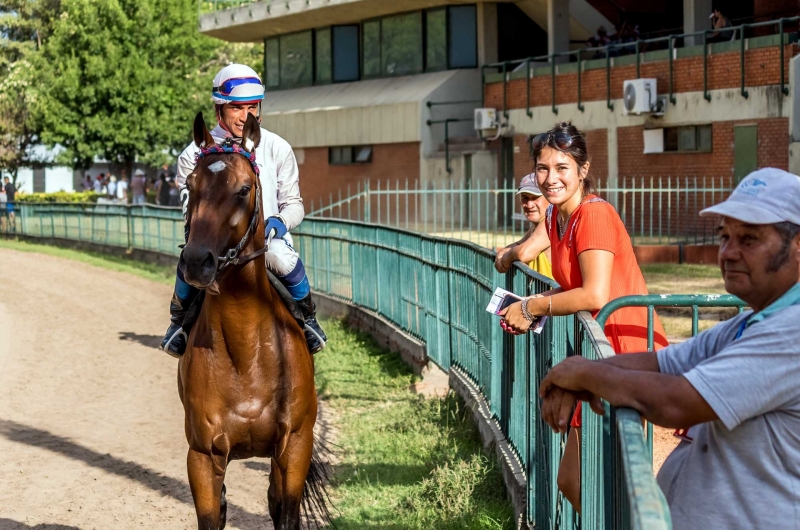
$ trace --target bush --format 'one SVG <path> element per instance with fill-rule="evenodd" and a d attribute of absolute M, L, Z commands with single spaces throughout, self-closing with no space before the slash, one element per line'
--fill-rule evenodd
<path fill-rule="evenodd" d="M 18 193 L 15 197 L 15 202 L 24 203 L 90 203 L 95 203 L 101 195 L 93 191 L 77 192 L 70 192 L 60 191 L 51 193 Z"/>

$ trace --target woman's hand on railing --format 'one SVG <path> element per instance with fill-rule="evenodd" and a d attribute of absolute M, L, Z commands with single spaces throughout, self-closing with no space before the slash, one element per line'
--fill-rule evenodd
<path fill-rule="evenodd" d="M 534 322 L 530 321 L 523 316 L 522 306 L 522 302 L 517 302 L 510 305 L 498 313 L 501 317 L 501 321 L 500 324 L 504 331 L 516 335 L 527 333 L 533 324 Z"/>

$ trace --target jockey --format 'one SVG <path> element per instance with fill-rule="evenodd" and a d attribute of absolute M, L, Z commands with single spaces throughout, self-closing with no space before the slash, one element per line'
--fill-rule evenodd
<path fill-rule="evenodd" d="M 304 207 L 300 196 L 298 166 L 291 146 L 284 139 L 261 127 L 261 140 L 255 151 L 256 162 L 260 169 L 266 237 L 272 236 L 268 251 L 265 255 L 267 266 L 277 277 L 297 303 L 305 320 L 305 334 L 310 352 L 315 353 L 324 348 L 327 338 L 315 317 L 315 305 L 311 297 L 309 282 L 302 262 L 293 246 L 290 231 L 301 223 L 304 217 Z M 260 118 L 261 103 L 264 97 L 264 87 L 258 74 L 247 65 L 229 64 L 214 77 L 212 93 L 218 126 L 209 132 L 219 145 L 229 138 L 240 143 L 245 121 L 250 113 Z M 162 349 L 174 357 L 180 357 L 185 351 L 188 337 L 182 328 L 183 319 L 199 291 L 185 282 L 179 267 L 174 292 L 170 305 L 171 323 L 161 344 Z M 195 167 L 199 147 L 192 143 L 179 156 L 177 167 L 177 180 L 185 215 L 188 198 L 184 183 Z"/>

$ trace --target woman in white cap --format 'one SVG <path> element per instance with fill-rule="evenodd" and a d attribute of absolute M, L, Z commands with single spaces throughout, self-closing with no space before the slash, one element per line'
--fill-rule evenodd
<path fill-rule="evenodd" d="M 505 272 L 510 268 L 514 261 L 523 261 L 534 271 L 549 278 L 553 278 L 550 247 L 539 253 L 537 246 L 528 244 L 535 229 L 544 217 L 549 204 L 543 196 L 536 180 L 535 174 L 530 174 L 523 177 L 516 194 L 519 198 L 523 213 L 527 220 L 531 222 L 531 226 L 522 239 L 498 251 L 495 262 L 495 266 L 499 272 Z"/>
<path fill-rule="evenodd" d="M 311 354 L 324 348 L 327 338 L 315 316 L 315 305 L 311 297 L 310 287 L 303 264 L 293 246 L 290 231 L 304 219 L 304 208 L 300 194 L 298 165 L 292 149 L 288 142 L 276 134 L 261 128 L 260 134 L 261 140 L 257 146 L 241 146 L 247 150 L 255 150 L 256 163 L 259 167 L 267 238 L 272 241 L 265 256 L 268 268 L 281 282 L 296 302 L 304 317 L 306 338 Z M 264 86 L 258 74 L 248 66 L 240 64 L 229 64 L 214 77 L 212 95 L 218 125 L 210 132 L 216 143 L 220 144 L 229 139 L 241 144 L 244 125 L 250 114 L 260 119 L 261 106 L 264 95 Z M 179 357 L 185 352 L 187 335 L 182 328 L 183 320 L 198 291 L 185 282 L 178 267 L 174 294 L 170 303 L 171 323 L 161 344 L 162 350 L 175 357 Z M 192 142 L 178 158 L 176 181 L 185 211 L 189 195 L 184 186 L 186 179 L 194 169 L 200 148 Z"/>

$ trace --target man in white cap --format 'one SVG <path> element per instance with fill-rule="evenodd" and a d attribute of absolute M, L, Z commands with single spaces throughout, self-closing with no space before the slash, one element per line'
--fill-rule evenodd
<path fill-rule="evenodd" d="M 324 348 L 327 338 L 315 317 L 315 305 L 311 297 L 310 287 L 303 264 L 294 248 L 290 233 L 304 218 L 303 202 L 300 196 L 298 164 L 290 144 L 276 134 L 261 128 L 261 141 L 255 148 L 256 162 L 260 170 L 266 236 L 269 243 L 269 251 L 265 254 L 267 266 L 286 288 L 302 312 L 305 323 L 305 335 L 311 354 Z M 244 124 L 250 114 L 260 119 L 261 104 L 264 97 L 264 85 L 256 72 L 248 66 L 240 64 L 229 64 L 214 77 L 212 94 L 218 126 L 209 132 L 218 144 L 230 140 L 241 143 Z M 162 349 L 173 356 L 179 357 L 185 352 L 187 335 L 182 326 L 185 317 L 198 291 L 185 282 L 178 267 L 175 289 L 170 305 L 171 323 L 161 344 Z M 177 166 L 178 172 L 176 179 L 185 213 L 188 196 L 185 186 L 186 179 L 194 169 L 200 148 L 192 142 L 179 157 Z"/>
<path fill-rule="evenodd" d="M 522 179 L 515 195 L 519 197 L 524 217 L 532 224 L 522 239 L 498 251 L 495 261 L 495 266 L 499 272 L 506 272 L 515 261 L 522 261 L 528 264 L 531 269 L 547 277 L 552 278 L 551 256 L 549 247 L 542 252 L 528 244 L 536 227 L 544 217 L 549 204 L 543 196 L 536 179 L 535 174 L 529 174 Z"/>
<path fill-rule="evenodd" d="M 143 205 L 146 201 L 146 193 L 147 189 L 146 184 L 146 175 L 145 171 L 139 168 L 134 171 L 130 186 L 132 197 L 132 203 L 135 205 Z"/>
<path fill-rule="evenodd" d="M 674 528 L 800 528 L 800 324 L 800 177 L 778 169 L 765 168 L 746 176 L 726 201 L 702 211 L 700 216 L 720 216 L 719 263 L 726 289 L 753 308 L 685 342 L 654 352 L 623 355 L 596 362 L 575 355 L 552 368 L 540 387 L 543 419 L 553 427 L 565 416 L 546 396 L 553 386 L 579 393 L 597 409 L 600 397 L 616 407 L 631 407 L 655 425 L 684 429 L 681 442 L 664 463 L 657 478 L 669 504 Z"/>

